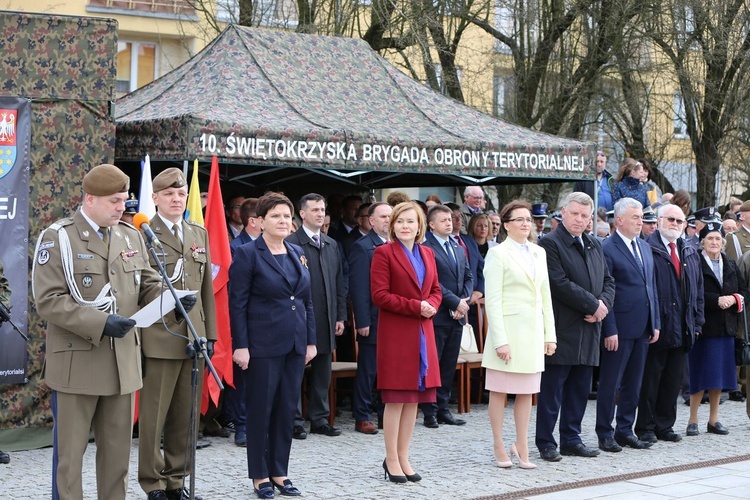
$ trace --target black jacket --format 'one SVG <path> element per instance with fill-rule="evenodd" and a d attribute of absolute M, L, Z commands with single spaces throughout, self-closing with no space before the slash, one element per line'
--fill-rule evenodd
<path fill-rule="evenodd" d="M 702 256 L 679 237 L 675 243 L 681 266 L 681 276 L 678 280 L 670 255 L 663 243 L 660 233 L 656 231 L 646 239 L 652 250 L 661 325 L 659 340 L 651 345 L 650 349 L 658 350 L 671 348 L 684 347 L 688 350 L 692 345 L 696 331 L 701 333 L 704 322 L 704 283 L 701 265 Z"/>
<path fill-rule="evenodd" d="M 561 223 L 556 228 L 540 240 L 539 244 L 546 251 L 557 338 L 557 350 L 553 356 L 546 358 L 547 363 L 559 365 L 584 365 L 595 366 L 599 364 L 601 323 L 590 323 L 584 320 L 584 316 L 592 314 L 598 309 L 600 298 L 612 312 L 615 294 L 614 280 L 609 273 L 601 245 L 596 239 L 586 234 L 582 234 L 585 252 Z"/>
<path fill-rule="evenodd" d="M 725 310 L 719 308 L 718 303 L 719 296 L 739 293 L 745 298 L 746 304 L 749 297 L 745 282 L 735 262 L 722 252 L 721 257 L 723 261 L 723 284 L 720 284 L 713 271 L 702 254 L 699 253 L 704 282 L 705 314 L 705 322 L 702 332 L 703 337 L 734 337 L 737 333 L 740 316 L 737 305 Z"/>

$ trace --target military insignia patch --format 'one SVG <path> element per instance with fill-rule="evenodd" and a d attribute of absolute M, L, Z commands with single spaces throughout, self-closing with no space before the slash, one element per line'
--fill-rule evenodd
<path fill-rule="evenodd" d="M 47 263 L 49 261 L 50 257 L 49 253 L 45 248 L 45 250 L 41 250 L 38 254 L 37 261 L 39 265 L 43 265 Z"/>
<path fill-rule="evenodd" d="M 83 287 L 88 288 L 92 287 L 93 282 L 93 278 L 89 275 L 84 275 L 82 279 L 82 283 Z"/>
<path fill-rule="evenodd" d="M 54 241 L 43 242 L 39 247 L 39 249 L 42 250 L 54 247 L 55 243 Z"/>

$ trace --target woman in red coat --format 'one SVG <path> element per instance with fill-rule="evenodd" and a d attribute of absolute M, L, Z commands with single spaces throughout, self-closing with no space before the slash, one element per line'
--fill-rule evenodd
<path fill-rule="evenodd" d="M 439 365 L 432 321 L 442 298 L 433 251 L 417 243 L 423 240 L 426 229 L 423 211 L 411 201 L 397 204 L 391 215 L 389 229 L 391 243 L 376 248 L 371 265 L 371 289 L 373 302 L 379 309 L 377 353 L 377 370 L 378 384 L 385 407 L 383 421 L 386 455 L 383 465 L 386 476 L 394 483 L 416 482 L 422 478 L 412 469 L 408 459 L 410 442 L 415 425 L 418 403 L 436 402 L 436 388 L 441 385 Z"/>

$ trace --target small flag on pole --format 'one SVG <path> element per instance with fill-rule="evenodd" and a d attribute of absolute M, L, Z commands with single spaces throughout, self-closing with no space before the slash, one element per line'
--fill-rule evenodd
<path fill-rule="evenodd" d="M 152 197 L 153 193 L 151 170 L 150 159 L 148 153 L 142 162 L 141 177 L 141 182 L 139 196 L 139 204 L 138 211 L 143 213 L 150 219 L 156 215 L 156 207 Z"/>
<path fill-rule="evenodd" d="M 185 216 L 186 219 L 191 220 L 203 226 L 204 224 L 200 194 L 200 189 L 198 177 L 198 160 L 195 158 L 193 172 L 191 179 L 187 202 L 187 210 Z"/>

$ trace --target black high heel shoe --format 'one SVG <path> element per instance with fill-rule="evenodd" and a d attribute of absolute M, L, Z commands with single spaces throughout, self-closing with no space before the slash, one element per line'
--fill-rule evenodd
<path fill-rule="evenodd" d="M 407 476 L 396 476 L 391 474 L 387 467 L 386 460 L 385 458 L 382 465 L 384 470 L 384 479 L 388 479 L 394 483 L 400 483 L 402 484 L 407 482 Z"/>
<path fill-rule="evenodd" d="M 410 482 L 417 482 L 421 481 L 422 477 L 417 473 L 415 473 L 411 475 L 405 475 L 406 479 Z"/>

